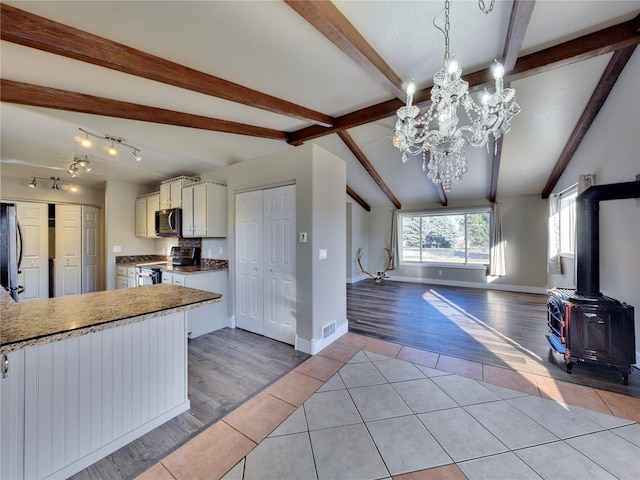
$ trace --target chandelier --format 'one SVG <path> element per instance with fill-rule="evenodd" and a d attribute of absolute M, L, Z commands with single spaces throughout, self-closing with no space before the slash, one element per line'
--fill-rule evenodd
<path fill-rule="evenodd" d="M 444 68 L 435 74 L 431 91 L 431 104 L 426 112 L 418 118 L 420 111 L 417 106 L 412 105 L 416 85 L 412 82 L 407 86 L 407 105 L 397 110 L 398 119 L 396 123 L 393 138 L 393 145 L 402 151 L 402 162 L 406 163 L 410 155 L 423 154 L 423 171 L 428 169 L 427 176 L 434 184 L 440 184 L 445 191 L 451 191 L 452 182 L 460 182 L 468 167 L 465 155 L 466 144 L 481 148 L 487 144 L 491 134 L 497 140 L 511 129 L 510 121 L 521 109 L 515 101 L 515 89 L 505 88 L 503 83 L 504 69 L 496 60 L 492 68 L 495 81 L 495 92 L 491 94 L 485 89 L 482 95 L 480 106 L 473 100 L 468 90 L 469 83 L 461 79 L 462 70 L 449 50 L 449 20 L 450 0 L 445 0 L 445 18 L 444 30 L 436 27 L 444 33 L 445 43 Z M 459 126 L 458 110 L 462 109 L 470 124 Z M 480 9 L 485 13 L 489 13 L 493 8 L 494 0 L 489 8 L 485 10 L 483 0 L 479 0 Z"/>

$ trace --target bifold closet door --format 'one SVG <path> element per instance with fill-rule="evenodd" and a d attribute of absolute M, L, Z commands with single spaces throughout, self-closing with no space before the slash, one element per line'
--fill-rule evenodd
<path fill-rule="evenodd" d="M 236 325 L 241 328 L 270 337 L 289 344 L 294 344 L 296 331 L 296 229 L 295 184 L 266 190 L 236 194 Z"/>

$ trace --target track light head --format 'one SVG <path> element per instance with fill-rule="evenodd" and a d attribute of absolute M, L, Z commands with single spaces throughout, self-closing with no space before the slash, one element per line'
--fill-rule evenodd
<path fill-rule="evenodd" d="M 34 188 L 37 186 L 37 181 L 35 177 L 34 177 L 30 183 L 29 182 L 29 187 Z"/>
<path fill-rule="evenodd" d="M 131 156 L 136 160 L 134 161 L 138 162 L 142 160 L 142 158 L 140 155 L 140 154 L 139 150 L 135 149 L 131 152 Z"/>
<path fill-rule="evenodd" d="M 118 154 L 118 151 L 115 147 L 114 142 L 112 141 L 110 146 L 104 145 L 103 148 L 109 154 L 114 156 Z"/>

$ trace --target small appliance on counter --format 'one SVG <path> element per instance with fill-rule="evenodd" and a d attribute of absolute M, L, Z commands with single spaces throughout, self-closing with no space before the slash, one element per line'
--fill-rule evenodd
<path fill-rule="evenodd" d="M 172 246 L 171 249 L 171 264 L 174 266 L 191 266 L 200 264 L 201 255 L 201 251 L 200 247 L 184 247 Z"/>

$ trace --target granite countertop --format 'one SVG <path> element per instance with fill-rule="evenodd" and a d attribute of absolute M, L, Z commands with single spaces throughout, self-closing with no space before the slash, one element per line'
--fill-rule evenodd
<path fill-rule="evenodd" d="M 166 284 L 157 284 L 142 287 L 105 291 L 47 299 L 16 303 L 4 289 L 0 288 L 0 307 L 2 320 L 0 324 L 0 354 L 39 344 L 60 340 L 151 318 L 159 314 L 182 311 L 208 304 L 220 302 L 221 294 Z"/>
<path fill-rule="evenodd" d="M 160 271 L 183 274 L 194 274 L 229 270 L 227 266 L 215 265 L 178 266 L 174 266 L 170 263 L 166 263 L 166 266 L 162 266 Z M 146 261 L 148 262 L 122 262 L 117 264 L 117 266 L 122 266 L 131 267 L 139 265 L 160 265 L 165 262 L 157 261 L 159 262 Z"/>

